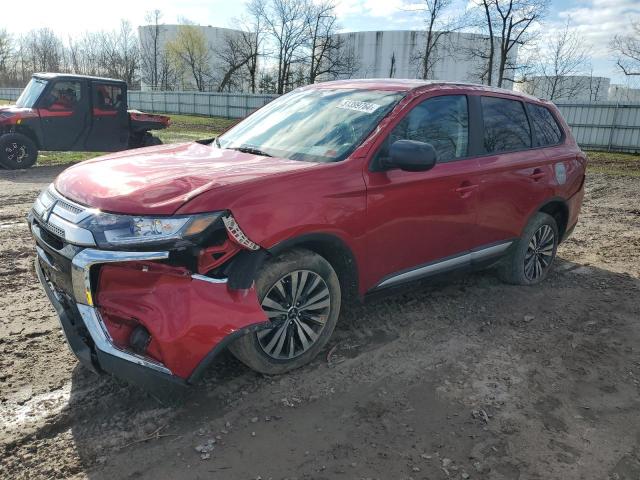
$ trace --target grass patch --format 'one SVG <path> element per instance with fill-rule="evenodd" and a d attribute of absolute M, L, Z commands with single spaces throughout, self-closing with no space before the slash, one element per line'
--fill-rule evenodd
<path fill-rule="evenodd" d="M 640 177 L 640 155 L 636 154 L 613 152 L 587 151 L 588 161 L 588 172 L 593 173 L 601 173 L 610 175 Z"/>
<path fill-rule="evenodd" d="M 77 163 L 88 159 L 103 155 L 103 152 L 69 152 L 47 151 L 40 151 L 38 155 L 37 165 L 56 165 Z"/>

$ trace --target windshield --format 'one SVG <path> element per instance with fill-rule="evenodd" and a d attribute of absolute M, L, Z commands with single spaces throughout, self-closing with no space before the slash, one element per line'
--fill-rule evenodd
<path fill-rule="evenodd" d="M 47 85 L 47 81 L 42 79 L 32 78 L 21 94 L 16 103 L 16 106 L 23 108 L 33 108 L 36 102 Z"/>
<path fill-rule="evenodd" d="M 294 91 L 273 101 L 234 127 L 218 139 L 218 145 L 222 148 L 244 150 L 248 152 L 281 157 L 296 160 L 318 162 L 331 162 L 343 160 L 357 147 L 404 95 L 397 92 L 345 89 L 308 89 Z"/>

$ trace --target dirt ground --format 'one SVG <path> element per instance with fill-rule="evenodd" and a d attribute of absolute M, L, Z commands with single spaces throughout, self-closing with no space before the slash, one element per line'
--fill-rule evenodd
<path fill-rule="evenodd" d="M 180 407 L 163 406 L 136 389 L 81 369 L 66 346 L 53 310 L 37 283 L 32 266 L 34 251 L 24 218 L 38 192 L 64 167 L 56 166 L 0 174 L 0 479 L 88 478 L 93 479 L 470 479 L 639 479 L 640 470 L 640 177 L 589 174 L 584 210 L 574 236 L 560 248 L 558 262 L 544 285 L 529 288 L 504 285 L 489 271 L 392 292 L 345 311 L 328 349 L 311 365 L 282 377 L 267 377 L 252 372 L 225 353 Z"/>

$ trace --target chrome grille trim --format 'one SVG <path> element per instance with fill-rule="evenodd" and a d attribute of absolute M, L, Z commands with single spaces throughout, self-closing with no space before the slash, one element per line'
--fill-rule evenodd
<path fill-rule="evenodd" d="M 64 240 L 65 238 L 65 230 L 51 223 L 44 223 L 42 224 L 41 224 L 45 229 L 46 230 L 50 232 Z"/>
<path fill-rule="evenodd" d="M 95 246 L 96 244 L 92 233 L 88 230 L 77 225 L 92 214 L 95 210 L 78 204 L 64 197 L 55 190 L 52 183 L 48 188 L 41 193 L 34 203 L 32 210 L 38 222 L 43 228 L 67 242 L 73 244 L 81 246 Z"/>

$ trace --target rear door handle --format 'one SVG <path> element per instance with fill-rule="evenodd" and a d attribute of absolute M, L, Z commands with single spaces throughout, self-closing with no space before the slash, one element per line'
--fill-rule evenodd
<path fill-rule="evenodd" d="M 528 177 L 535 181 L 542 179 L 546 176 L 546 174 L 542 169 L 536 168 Z"/>

